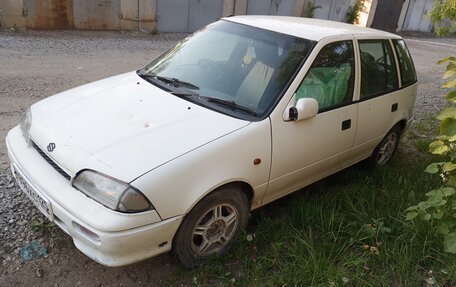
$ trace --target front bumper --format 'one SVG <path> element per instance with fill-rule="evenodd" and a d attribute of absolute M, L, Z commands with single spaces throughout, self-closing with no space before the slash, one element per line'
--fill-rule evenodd
<path fill-rule="evenodd" d="M 75 246 L 90 258 L 104 265 L 111 266 L 121 266 L 142 260 L 169 251 L 172 246 L 172 240 L 182 220 L 181 216 L 172 218 L 162 221 L 156 211 L 151 211 L 133 214 L 129 214 L 112 211 L 91 199 L 71 186 L 71 182 L 66 179 L 41 156 L 31 145 L 26 143 L 22 136 L 19 127 L 15 127 L 7 135 L 6 142 L 12 170 L 14 176 L 25 193 L 47 217 L 73 238 Z"/>

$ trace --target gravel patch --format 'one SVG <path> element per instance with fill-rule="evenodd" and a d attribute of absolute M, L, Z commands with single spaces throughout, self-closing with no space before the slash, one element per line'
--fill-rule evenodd
<path fill-rule="evenodd" d="M 31 54 L 23 54 L 28 52 L 33 53 L 33 56 L 64 54 L 72 55 L 77 54 L 98 53 L 101 51 L 109 51 L 121 50 L 123 53 L 128 52 L 135 52 L 138 50 L 156 50 L 161 51 L 166 50 L 178 41 L 188 35 L 181 33 L 171 33 L 155 35 L 146 33 L 130 31 L 121 32 L 109 31 L 92 31 L 72 30 L 68 31 L 62 30 L 18 30 L 4 29 L 0 31 L 0 49 L 8 49 L 13 53 L 20 53 L 24 56 L 31 56 Z"/>
<path fill-rule="evenodd" d="M 45 220 L 45 218 L 19 188 L 9 170 L 2 170 L 0 172 L 0 231 L 0 265 L 5 265 L 13 261 L 19 262 L 19 250 L 24 244 L 34 240 L 38 240 L 42 238 L 41 234 L 33 230 L 29 223 L 39 219 Z"/>

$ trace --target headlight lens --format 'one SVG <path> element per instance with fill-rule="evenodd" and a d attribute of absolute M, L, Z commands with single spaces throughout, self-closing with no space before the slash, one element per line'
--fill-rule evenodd
<path fill-rule="evenodd" d="M 32 117 L 30 109 L 28 109 L 23 115 L 20 122 L 20 128 L 23 136 L 26 141 L 27 143 L 29 139 L 29 133 L 31 126 L 32 121 Z"/>
<path fill-rule="evenodd" d="M 109 177 L 97 172 L 89 170 L 85 170 L 77 175 L 73 182 L 73 186 L 88 196 L 109 208 L 118 211 L 130 213 L 149 210 L 154 208 L 145 196 L 138 190 L 128 184 Z"/>

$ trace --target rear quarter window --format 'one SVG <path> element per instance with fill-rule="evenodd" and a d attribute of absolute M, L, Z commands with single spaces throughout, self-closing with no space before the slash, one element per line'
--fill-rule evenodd
<path fill-rule="evenodd" d="M 401 39 L 399 40 L 393 40 L 393 44 L 398 58 L 401 76 L 402 86 L 407 86 L 412 84 L 417 81 L 416 73 L 412 59 L 408 49 L 404 41 Z"/>

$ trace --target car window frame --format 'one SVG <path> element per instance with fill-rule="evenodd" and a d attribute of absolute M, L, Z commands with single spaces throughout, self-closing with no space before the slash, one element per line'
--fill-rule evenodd
<path fill-rule="evenodd" d="M 283 102 L 277 104 L 272 112 L 280 114 L 281 119 L 286 122 L 290 121 L 287 117 L 289 109 L 296 105 L 296 91 L 311 67 L 317 55 L 323 47 L 330 43 L 339 41 L 350 40 L 354 42 L 355 68 L 355 81 L 352 102 L 347 104 L 323 111 L 318 110 L 318 114 L 323 113 L 355 104 L 376 98 L 370 98 L 360 99 L 361 67 L 360 55 L 358 41 L 361 40 L 384 40 L 389 41 L 393 53 L 396 66 L 399 88 L 382 95 L 387 95 L 391 93 L 396 93 L 410 86 L 404 86 L 402 82 L 398 60 L 395 49 L 392 42 L 394 40 L 404 40 L 402 37 L 395 35 L 388 36 L 384 35 L 354 34 L 349 35 L 340 35 L 328 37 L 319 40 L 314 46 L 305 63 L 303 64 L 291 85 L 286 93 L 282 98 Z M 412 86 L 417 84 L 415 82 Z"/>
<path fill-rule="evenodd" d="M 304 39 L 304 40 L 308 40 L 311 45 L 307 54 L 303 58 L 296 68 L 294 72 L 284 86 L 282 90 L 278 93 L 276 98 L 271 104 L 268 109 L 267 108 L 264 113 L 261 117 L 257 117 L 254 121 L 253 119 L 252 122 L 258 122 L 268 118 L 270 118 L 271 114 L 275 111 L 281 101 L 282 101 L 286 94 L 290 89 L 293 83 L 296 79 L 298 77 L 299 73 L 312 54 L 316 47 L 318 43 L 318 41 L 313 40 L 288 34 L 275 31 L 272 31 L 274 33 L 286 35 Z M 247 24 L 238 23 L 242 25 L 246 25 Z M 266 31 L 270 31 L 272 30 L 268 30 Z M 263 28 L 258 28 L 261 29 Z"/>
<path fill-rule="evenodd" d="M 386 36 L 382 35 L 378 36 L 370 35 L 354 35 L 356 44 L 357 46 L 359 40 L 388 40 L 393 48 L 393 52 L 396 63 L 396 67 L 399 84 L 399 89 L 389 92 L 383 95 L 387 95 L 391 93 L 395 93 L 412 86 L 417 84 L 418 79 L 413 83 L 409 85 L 405 85 L 402 83 L 398 57 L 395 49 L 393 43 L 394 40 L 403 40 L 406 45 L 405 40 L 401 37 L 397 35 Z M 356 99 L 355 102 L 357 103 L 362 102 L 368 100 L 375 99 L 371 98 L 360 99 L 360 83 L 361 79 L 359 77 L 358 82 L 358 88 L 355 94 Z M 359 48 L 358 47 L 357 56 L 357 60 L 360 70 L 361 64 L 359 52 Z M 416 74 L 416 68 L 414 64 L 413 59 L 408 48 L 407 48 L 411 57 L 415 72 Z M 376 96 L 379 97 L 381 96 Z"/>
<path fill-rule="evenodd" d="M 398 71 L 400 70 L 398 60 L 396 56 L 396 52 L 392 42 L 392 38 L 370 38 L 366 39 L 360 38 L 356 38 L 358 53 L 358 60 L 360 67 L 360 71 L 358 81 L 359 79 L 358 101 L 356 102 L 360 102 L 378 97 L 397 91 L 401 89 L 401 76 Z M 361 54 L 361 48 L 360 44 L 363 42 L 368 43 L 388 43 L 391 50 L 391 55 L 392 65 L 396 71 L 397 88 L 394 88 L 390 90 L 387 90 L 375 93 L 367 97 L 361 98 L 361 84 L 363 75 L 362 74 L 361 63 L 362 65 Z"/>
<path fill-rule="evenodd" d="M 415 64 L 414 63 L 413 58 L 408 48 L 407 44 L 403 38 L 398 38 L 396 39 L 390 39 L 391 45 L 392 45 L 396 60 L 400 86 L 401 89 L 404 88 L 411 86 L 417 83 L 418 81 Z M 394 41 L 403 41 L 404 44 L 408 55 L 412 65 L 414 74 L 415 81 L 411 83 L 404 85 L 403 81 L 402 80 L 402 72 L 400 64 L 398 52 L 395 44 Z"/>
<path fill-rule="evenodd" d="M 328 107 L 322 108 L 319 107 L 318 114 L 320 114 L 340 108 L 348 106 L 356 103 L 355 97 L 357 89 L 357 80 L 359 72 L 359 68 L 357 62 L 357 46 L 356 39 L 351 35 L 343 37 L 332 37 L 329 39 L 324 39 L 320 40 L 313 50 L 311 55 L 306 59 L 309 63 L 307 67 L 302 67 L 306 69 L 305 73 L 296 86 L 293 93 L 293 98 L 296 98 L 297 91 L 306 77 L 307 77 L 313 65 L 320 53 L 326 46 L 339 42 L 351 42 L 352 44 L 354 65 L 353 66 L 354 70 L 352 88 L 352 94 L 350 100 L 344 103 L 339 104 Z"/>

